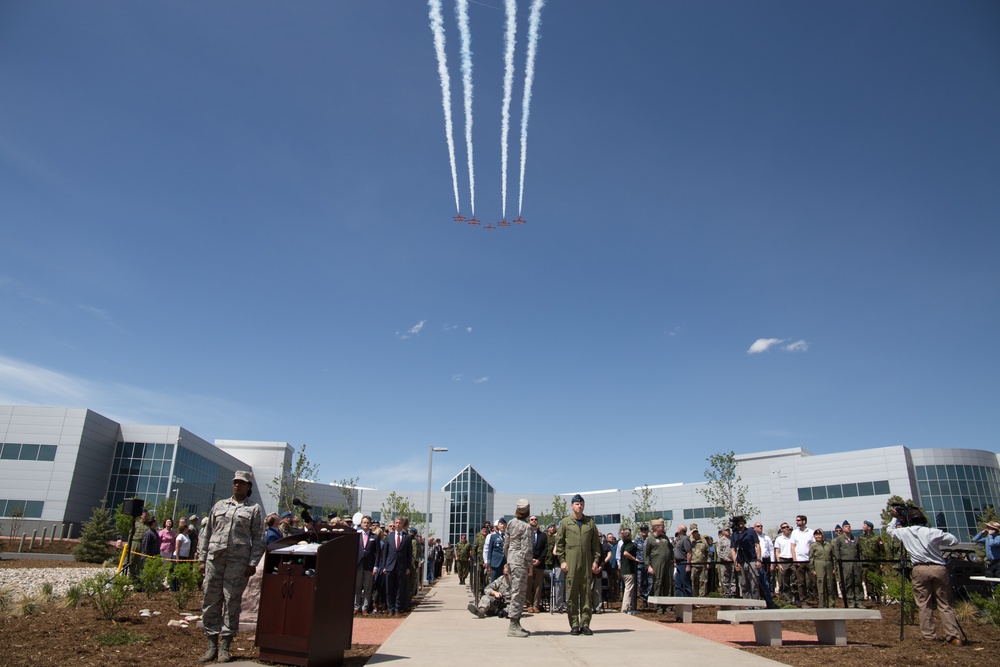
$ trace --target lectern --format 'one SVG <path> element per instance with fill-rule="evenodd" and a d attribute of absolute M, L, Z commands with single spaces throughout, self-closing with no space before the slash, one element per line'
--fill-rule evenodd
<path fill-rule="evenodd" d="M 342 664 L 345 650 L 351 647 L 353 624 L 353 601 L 359 534 L 352 530 L 293 535 L 269 544 L 264 559 L 264 568 L 256 634 L 260 660 L 306 667 Z M 297 544 L 304 539 L 317 540 L 306 544 Z"/>

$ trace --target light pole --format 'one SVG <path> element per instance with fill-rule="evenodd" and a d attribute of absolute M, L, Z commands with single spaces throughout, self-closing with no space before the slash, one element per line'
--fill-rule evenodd
<path fill-rule="evenodd" d="M 171 519 L 173 524 L 176 525 L 176 512 L 178 500 L 178 496 L 179 488 L 180 484 L 183 483 L 183 479 L 176 477 L 172 477 L 171 481 L 174 486 L 174 499 L 173 510 Z"/>
<path fill-rule="evenodd" d="M 431 495 L 432 473 L 433 454 L 436 452 L 447 452 L 448 448 L 429 446 L 429 455 L 426 506 L 426 512 L 424 518 L 424 535 L 425 541 L 424 554 L 425 562 L 423 584 L 428 586 L 430 578 L 429 574 L 430 560 L 428 556 L 429 546 L 428 542 L 429 538 L 429 518 L 431 506 Z"/>

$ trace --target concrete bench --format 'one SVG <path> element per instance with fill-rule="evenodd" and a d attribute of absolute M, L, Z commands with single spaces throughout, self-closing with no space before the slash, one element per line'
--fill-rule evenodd
<path fill-rule="evenodd" d="M 883 618 L 879 610 L 827 608 L 809 609 L 720 610 L 717 614 L 717 619 L 734 623 L 753 622 L 756 643 L 770 646 L 782 646 L 782 622 L 787 621 L 814 621 L 819 643 L 842 646 L 847 644 L 846 620 L 878 620 Z"/>
<path fill-rule="evenodd" d="M 672 605 L 678 622 L 693 623 L 693 609 L 695 605 L 725 607 L 757 607 L 761 608 L 766 607 L 765 601 L 752 599 L 711 597 L 656 596 L 648 596 L 647 604 L 666 605 Z"/>

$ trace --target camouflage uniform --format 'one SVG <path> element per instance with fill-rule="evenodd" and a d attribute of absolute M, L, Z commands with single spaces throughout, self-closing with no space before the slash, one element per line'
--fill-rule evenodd
<path fill-rule="evenodd" d="M 723 596 L 727 598 L 736 598 L 736 580 L 732 555 L 730 538 L 724 535 L 720 535 L 717 542 L 716 551 L 720 573 L 720 580 Z"/>
<path fill-rule="evenodd" d="M 455 546 L 457 571 L 460 580 L 460 584 L 464 584 L 469 574 L 470 558 L 473 545 L 466 541 L 460 542 Z"/>
<path fill-rule="evenodd" d="M 512 597 L 508 609 L 508 616 L 513 620 L 521 618 L 527 593 L 529 575 L 532 563 L 532 529 L 527 522 L 515 516 L 507 526 L 507 537 L 504 543 L 504 551 L 511 580 Z"/>
<path fill-rule="evenodd" d="M 247 567 L 256 567 L 265 550 L 264 527 L 261 506 L 247 498 L 242 503 L 230 498 L 216 502 L 209 515 L 209 522 L 202 527 L 198 550 L 198 559 L 205 568 L 203 607 L 203 626 L 208 637 L 230 638 L 238 632 L 243 593 L 248 580 Z"/>
<path fill-rule="evenodd" d="M 877 603 L 881 600 L 882 592 L 882 562 L 866 562 L 863 566 L 864 587 L 868 598 Z M 879 561 L 886 558 L 886 551 L 881 536 L 874 533 L 868 534 L 863 533 L 858 538 L 862 558 L 866 561 Z"/>
<path fill-rule="evenodd" d="M 693 596 L 706 597 L 708 593 L 708 577 L 707 562 L 709 559 L 709 554 L 708 545 L 704 538 L 696 532 L 690 537 L 692 549 L 691 556 L 692 567 L 691 576 Z"/>
<path fill-rule="evenodd" d="M 481 595 L 485 587 L 484 578 L 484 566 L 483 553 L 487 536 L 483 536 L 481 529 L 476 535 L 473 542 L 473 548 L 470 557 L 470 568 L 473 568 L 473 573 L 472 584 L 479 589 L 472 592 L 476 596 Z"/>
<path fill-rule="evenodd" d="M 511 599 L 511 578 L 507 575 L 503 575 L 486 586 L 484 594 L 479 599 L 478 607 L 486 616 L 495 616 L 504 615 L 505 606 Z M 496 591 L 501 595 L 500 599 L 490 595 L 490 591 Z"/>

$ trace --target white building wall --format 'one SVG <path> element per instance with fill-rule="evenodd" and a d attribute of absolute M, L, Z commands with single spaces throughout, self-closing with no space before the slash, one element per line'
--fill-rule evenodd
<path fill-rule="evenodd" d="M 215 446 L 247 464 L 253 473 L 255 481 L 255 491 L 259 491 L 261 502 L 266 514 L 276 511 L 279 500 L 276 493 L 268 487 L 274 485 L 274 481 L 282 476 L 286 470 L 291 470 L 292 465 L 293 447 L 287 442 L 234 440 L 215 439 Z"/>

